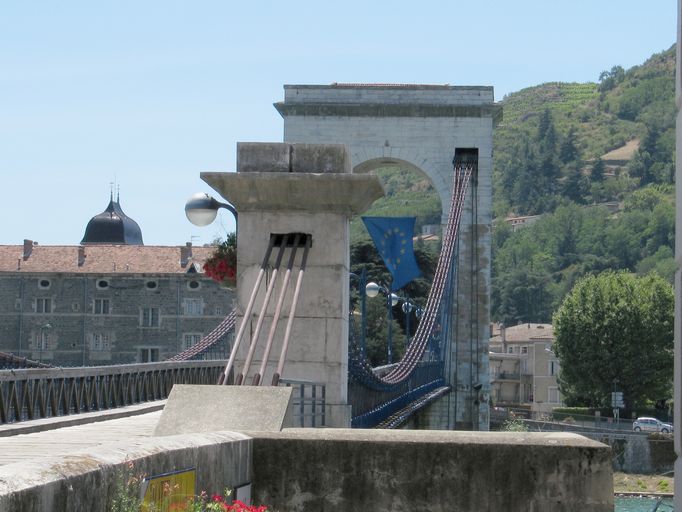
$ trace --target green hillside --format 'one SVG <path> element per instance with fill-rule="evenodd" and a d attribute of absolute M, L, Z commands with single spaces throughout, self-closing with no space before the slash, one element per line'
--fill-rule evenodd
<path fill-rule="evenodd" d="M 502 99 L 504 119 L 494 133 L 494 201 L 492 319 L 506 323 L 550 321 L 552 312 L 580 276 L 609 269 L 625 269 L 642 274 L 653 271 L 671 280 L 674 273 L 674 176 L 675 124 L 674 89 L 675 52 L 673 47 L 630 69 L 615 66 L 587 84 L 550 82 L 513 93 Z M 376 202 L 366 215 L 416 215 L 416 234 L 422 225 L 440 222 L 440 201 L 426 177 L 401 169 L 378 169 L 388 197 Z M 351 226 L 353 246 L 351 258 L 354 271 L 367 267 L 373 280 L 387 279 L 383 267 L 359 218 Z M 429 276 L 437 247 L 424 244 L 417 249 L 425 277 L 409 289 L 410 296 L 421 298 L 427 293 Z M 534 225 L 514 232 L 504 218 L 516 215 L 541 215 Z"/>
<path fill-rule="evenodd" d="M 673 195 L 675 135 L 674 78 L 675 56 L 674 47 L 627 71 L 618 66 L 602 73 L 597 83 L 583 84 L 548 83 L 511 94 L 503 99 L 504 119 L 494 135 L 494 202 L 492 319 L 511 324 L 521 321 L 550 321 L 552 313 L 579 277 L 609 269 L 625 269 L 643 274 L 654 270 L 671 281 L 674 273 L 674 199 Z M 514 232 L 505 218 L 517 215 L 541 215 L 535 224 Z"/>

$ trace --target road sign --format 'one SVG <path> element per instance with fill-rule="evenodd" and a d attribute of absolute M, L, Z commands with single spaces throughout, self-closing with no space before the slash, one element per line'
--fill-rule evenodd
<path fill-rule="evenodd" d="M 624 408 L 623 393 L 621 392 L 612 392 L 611 395 L 611 406 L 614 408 Z"/>

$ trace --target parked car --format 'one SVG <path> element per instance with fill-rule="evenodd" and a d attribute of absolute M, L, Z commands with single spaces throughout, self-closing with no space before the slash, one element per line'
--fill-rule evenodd
<path fill-rule="evenodd" d="M 633 430 L 638 432 L 642 431 L 649 432 L 653 432 L 672 433 L 674 429 L 672 424 L 665 423 L 655 418 L 647 417 L 641 417 L 636 419 L 633 423 Z"/>

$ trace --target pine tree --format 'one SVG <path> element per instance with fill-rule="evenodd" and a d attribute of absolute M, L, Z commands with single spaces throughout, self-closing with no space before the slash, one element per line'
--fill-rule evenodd
<path fill-rule="evenodd" d="M 579 159 L 579 154 L 578 150 L 576 146 L 576 137 L 575 128 L 571 127 L 566 137 L 563 141 L 560 148 L 559 153 L 559 158 L 562 163 L 566 164 L 575 161 Z"/>
<path fill-rule="evenodd" d="M 593 182 L 600 182 L 604 181 L 605 173 L 606 170 L 604 162 L 599 157 L 593 165 L 591 171 L 591 178 Z"/>

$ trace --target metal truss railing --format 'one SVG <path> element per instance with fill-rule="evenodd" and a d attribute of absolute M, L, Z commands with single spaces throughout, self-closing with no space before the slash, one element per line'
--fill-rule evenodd
<path fill-rule="evenodd" d="M 294 427 L 322 427 L 326 426 L 327 415 L 326 392 L 326 385 L 319 383 L 287 379 L 282 379 L 278 382 L 280 386 L 293 387 L 293 393 L 292 400 Z"/>
<path fill-rule="evenodd" d="M 0 424 L 110 409 L 167 398 L 174 384 L 215 384 L 225 365 L 225 360 L 193 361 L 165 362 L 93 367 L 5 370 L 0 371 Z"/>
<path fill-rule="evenodd" d="M 372 428 L 396 412 L 421 396 L 439 387 L 445 386 L 443 375 L 444 371 L 444 364 L 441 360 L 431 362 L 419 362 L 408 379 L 388 389 L 373 389 L 358 379 L 354 378 L 349 379 L 349 401 L 352 405 L 352 427 L 361 428 Z"/>

